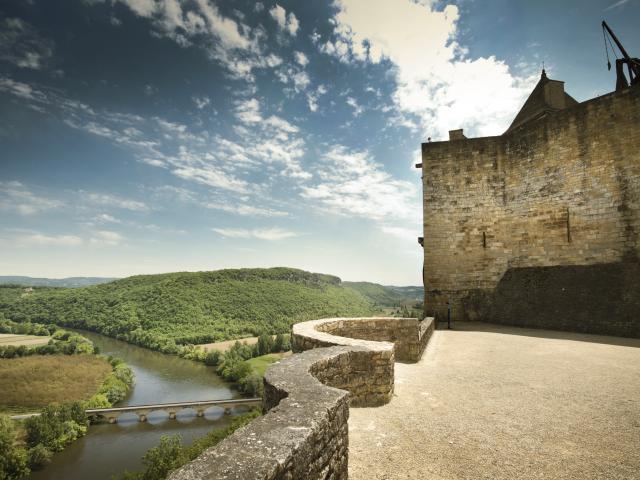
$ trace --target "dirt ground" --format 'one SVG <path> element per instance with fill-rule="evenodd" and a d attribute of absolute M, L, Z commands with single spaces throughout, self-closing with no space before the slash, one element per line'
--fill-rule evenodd
<path fill-rule="evenodd" d="M 351 408 L 349 421 L 350 463 L 350 480 L 428 479 L 432 480 L 475 479 L 608 479 L 640 479 L 640 340 L 473 324 L 457 325 L 457 330 L 436 330 L 421 361 L 416 364 L 396 364 L 395 396 L 388 405 L 376 408 Z"/>

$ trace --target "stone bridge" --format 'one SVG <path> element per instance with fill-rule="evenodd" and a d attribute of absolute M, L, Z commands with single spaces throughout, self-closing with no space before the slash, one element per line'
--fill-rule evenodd
<path fill-rule="evenodd" d="M 149 414 L 154 411 L 164 411 L 168 413 L 170 419 L 175 419 L 178 411 L 185 409 L 190 409 L 195 410 L 198 417 L 202 417 L 207 409 L 214 407 L 224 408 L 225 414 L 230 414 L 232 408 L 239 407 L 258 407 L 262 406 L 262 398 L 241 398 L 243 399 L 219 400 L 211 400 L 142 405 L 94 409 L 87 409 L 86 414 L 90 417 L 107 419 L 109 423 L 116 423 L 119 416 L 125 413 L 133 413 L 137 415 L 140 422 L 145 422 Z"/>

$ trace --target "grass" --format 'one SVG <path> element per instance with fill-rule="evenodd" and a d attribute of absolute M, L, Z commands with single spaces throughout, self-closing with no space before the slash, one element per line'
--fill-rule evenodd
<path fill-rule="evenodd" d="M 49 341 L 51 337 L 47 336 L 24 335 L 14 334 L 0 334 L 0 347 L 7 346 L 19 346 L 23 345 L 29 347 L 41 345 L 46 345 Z"/>
<path fill-rule="evenodd" d="M 59 403 L 88 400 L 96 392 L 107 375 L 112 371 L 112 367 L 105 359 L 91 355 L 51 355 L 43 356 L 35 355 L 33 356 L 0 360 L 0 411 L 10 413 L 22 413 L 26 411 L 32 411 L 54 402 Z"/>
<path fill-rule="evenodd" d="M 262 376 L 266 370 L 271 364 L 291 355 L 291 352 L 286 352 L 282 353 L 274 353 L 260 356 L 249 359 L 247 362 L 252 368 L 255 372 Z"/>

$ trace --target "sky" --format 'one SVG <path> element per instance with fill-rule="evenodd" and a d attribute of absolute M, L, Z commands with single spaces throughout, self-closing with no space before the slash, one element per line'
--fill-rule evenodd
<path fill-rule="evenodd" d="M 422 253 L 416 238 L 422 234 L 421 178 L 417 169 L 421 141 L 447 139 L 448 131 L 463 127 L 467 136 L 499 135 L 505 131 L 539 78 L 543 62 L 549 77 L 567 82 L 564 89 L 580 102 L 615 89 L 615 73 L 607 71 L 600 21 L 605 18 L 632 55 L 640 56 L 640 0 L 487 1 L 373 0 L 298 1 L 188 0 L 4 0 L 0 5 L 0 275 L 120 277 L 137 274 L 247 267 L 288 266 L 340 276 L 343 280 L 361 280 L 400 285 L 421 285 Z"/>

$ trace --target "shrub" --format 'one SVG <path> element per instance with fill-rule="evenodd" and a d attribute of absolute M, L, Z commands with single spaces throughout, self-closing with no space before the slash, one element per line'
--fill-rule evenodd
<path fill-rule="evenodd" d="M 253 372 L 248 375 L 240 379 L 239 383 L 239 387 L 242 392 L 248 395 L 255 397 L 261 397 L 263 393 L 263 380 L 262 376 L 255 372 Z"/>
<path fill-rule="evenodd" d="M 219 350 L 213 350 L 209 352 L 208 352 L 204 360 L 204 363 L 209 366 L 216 366 L 220 363 L 221 353 Z"/>
<path fill-rule="evenodd" d="M 84 403 L 85 410 L 86 409 L 108 408 L 112 406 L 108 399 L 106 395 L 101 393 L 97 393 Z"/>
<path fill-rule="evenodd" d="M 37 470 L 42 468 L 46 465 L 51 461 L 52 453 L 51 451 L 41 444 L 39 444 L 34 447 L 28 450 L 28 461 L 29 467 L 33 470 Z"/>

